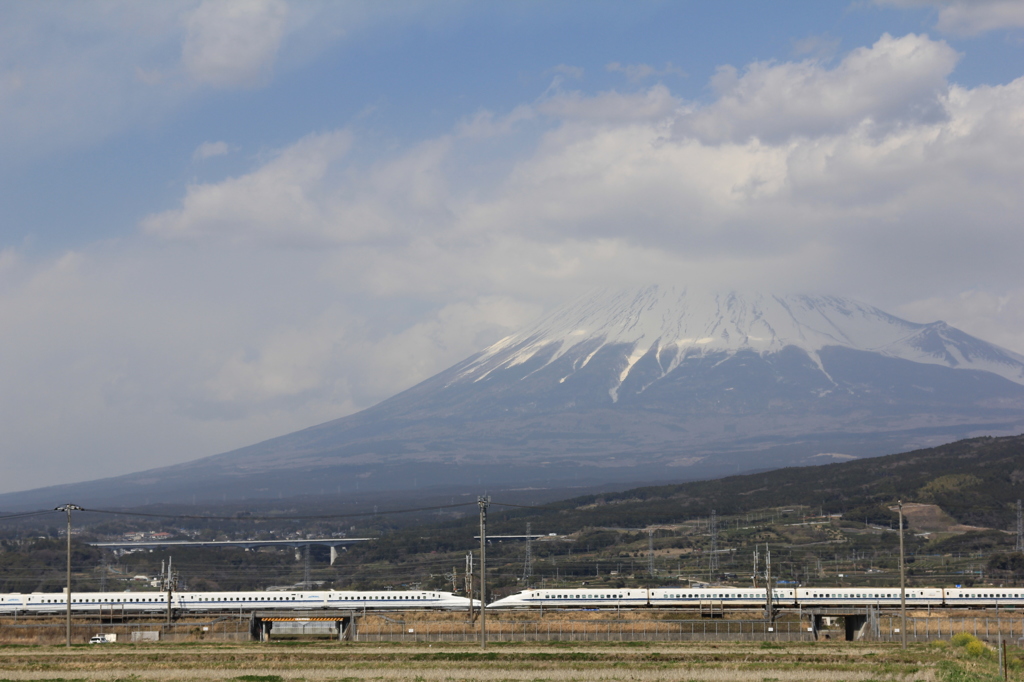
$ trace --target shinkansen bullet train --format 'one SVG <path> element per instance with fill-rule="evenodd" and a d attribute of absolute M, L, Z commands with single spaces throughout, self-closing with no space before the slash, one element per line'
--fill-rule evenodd
<path fill-rule="evenodd" d="M 763 588 L 708 587 L 704 588 L 543 589 L 526 590 L 491 603 L 488 609 L 546 608 L 698 608 L 704 604 L 724 608 L 764 608 L 768 592 Z M 772 593 L 773 605 L 779 607 L 900 606 L 900 588 L 837 588 L 821 587 L 776 589 Z M 987 587 L 971 588 L 931 588 L 915 587 L 906 589 L 906 604 L 914 607 L 929 606 L 950 608 L 961 607 L 983 608 L 1001 606 L 1024 606 L 1024 588 Z"/>
<path fill-rule="evenodd" d="M 420 609 L 451 610 L 469 610 L 470 599 L 445 592 L 425 591 L 328 591 L 313 592 L 173 592 L 171 598 L 171 609 L 178 612 L 196 612 L 234 610 L 359 609 L 373 610 Z M 95 613 L 105 609 L 120 612 L 142 612 L 165 611 L 168 605 L 167 592 L 80 593 L 72 592 L 72 612 Z M 0 613 L 65 613 L 67 606 L 66 596 L 62 593 L 43 593 L 21 594 L 0 594 Z M 474 606 L 479 606 L 479 600 L 474 600 Z"/>

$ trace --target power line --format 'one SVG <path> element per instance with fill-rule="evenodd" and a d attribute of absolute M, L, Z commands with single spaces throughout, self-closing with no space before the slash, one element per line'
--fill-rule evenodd
<path fill-rule="evenodd" d="M 30 517 L 51 514 L 55 513 L 58 510 L 52 509 L 48 510 L 43 510 L 30 512 L 26 512 L 2 516 L 0 516 L 0 521 L 11 519 L 25 518 Z"/>

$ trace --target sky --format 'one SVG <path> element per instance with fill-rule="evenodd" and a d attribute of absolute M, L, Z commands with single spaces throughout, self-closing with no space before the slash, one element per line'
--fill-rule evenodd
<path fill-rule="evenodd" d="M 160 3 L 23 1 L 0 6 L 0 492 L 116 475 L 216 454 L 358 411 L 420 382 L 590 289 L 672 282 L 714 288 L 850 296 L 916 322 L 942 321 L 1024 354 L 1024 3 L 1019 0 L 553 1 L 164 0 Z"/>

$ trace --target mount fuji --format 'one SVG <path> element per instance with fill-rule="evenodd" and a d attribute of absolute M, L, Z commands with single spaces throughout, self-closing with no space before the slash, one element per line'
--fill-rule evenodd
<path fill-rule="evenodd" d="M 916 324 L 847 298 L 699 292 L 675 287 L 654 286 L 631 291 L 599 291 L 562 307 L 530 326 L 427 380 L 362 412 L 231 452 L 175 466 L 93 482 L 0 495 L 0 508 L 24 507 L 43 499 L 110 500 L 269 497 L 333 490 L 404 490 L 440 486 L 540 486 L 601 485 L 677 480 L 891 453 L 976 436 L 1024 432 L 1024 356 L 975 338 L 942 322 Z"/>

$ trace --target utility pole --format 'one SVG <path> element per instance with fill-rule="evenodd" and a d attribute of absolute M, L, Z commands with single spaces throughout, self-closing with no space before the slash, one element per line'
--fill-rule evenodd
<path fill-rule="evenodd" d="M 523 576 L 524 586 L 528 586 L 528 581 L 532 575 L 532 565 L 533 561 L 532 554 L 532 532 L 531 523 L 527 523 L 526 532 L 526 547 Z"/>
<path fill-rule="evenodd" d="M 473 604 L 473 594 L 474 594 L 472 573 L 474 569 L 473 564 L 473 555 L 471 551 L 467 553 L 466 560 L 466 570 L 465 574 L 466 592 L 469 599 L 468 612 L 470 621 L 475 620 L 475 614 Z"/>
<path fill-rule="evenodd" d="M 710 530 L 711 540 L 709 566 L 709 582 L 712 582 L 719 568 L 718 558 L 717 525 L 717 521 L 716 510 L 712 510 L 710 520 Z"/>
<path fill-rule="evenodd" d="M 648 572 L 650 577 L 653 578 L 655 574 L 654 563 L 653 534 L 653 529 L 648 529 Z"/>
<path fill-rule="evenodd" d="M 303 589 L 307 590 L 311 589 L 310 555 L 310 545 L 306 544 L 304 547 L 304 568 Z"/>
<path fill-rule="evenodd" d="M 487 512 L 490 502 L 490 496 L 478 496 L 478 503 L 480 514 L 480 604 L 481 628 L 480 632 L 481 648 L 485 650 L 487 641 L 486 620 L 486 528 Z"/>
<path fill-rule="evenodd" d="M 1022 501 L 1018 498 L 1017 505 L 1017 528 L 1016 551 L 1019 552 L 1024 552 L 1024 513 L 1022 513 Z"/>
<path fill-rule="evenodd" d="M 902 501 L 898 499 L 899 521 L 899 536 L 900 558 L 899 562 L 900 574 L 901 602 L 901 645 L 903 649 L 907 649 L 906 616 L 906 595 L 905 572 L 904 538 L 903 527 L 903 508 Z"/>
<path fill-rule="evenodd" d="M 169 557 L 167 567 L 166 579 L 167 603 L 166 621 L 169 625 L 172 620 L 172 595 L 174 587 L 174 572 L 172 566 L 173 557 Z"/>
<path fill-rule="evenodd" d="M 757 587 L 757 578 L 759 567 L 759 554 L 756 544 L 753 551 L 753 573 L 752 577 L 753 581 L 753 587 L 756 591 Z"/>
<path fill-rule="evenodd" d="M 81 511 L 82 507 L 69 503 L 55 509 L 55 511 L 65 511 L 67 519 L 67 528 L 66 532 L 67 546 L 66 579 L 66 646 L 70 648 L 71 644 L 71 609 L 72 601 L 71 578 L 71 543 L 72 511 Z"/>
<path fill-rule="evenodd" d="M 765 574 L 766 582 L 766 618 L 770 624 L 774 619 L 773 594 L 773 587 L 771 569 L 771 556 L 768 544 L 766 542 L 766 570 Z"/>

